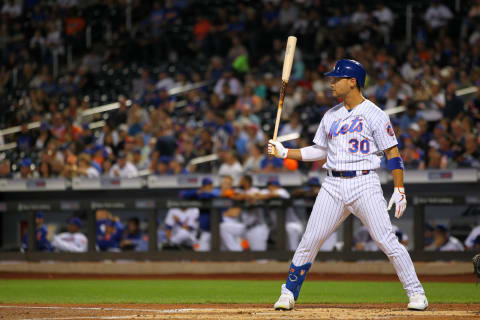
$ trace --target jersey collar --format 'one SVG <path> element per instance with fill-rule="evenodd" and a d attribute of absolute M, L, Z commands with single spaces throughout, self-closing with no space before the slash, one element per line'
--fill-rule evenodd
<path fill-rule="evenodd" d="M 356 106 L 356 107 L 349 111 L 345 106 L 344 102 L 342 102 L 343 104 L 343 109 L 342 107 L 344 118 L 345 119 L 350 117 L 350 116 L 358 114 L 359 110 L 364 106 L 367 101 L 367 99 L 364 99 L 364 101 Z"/>

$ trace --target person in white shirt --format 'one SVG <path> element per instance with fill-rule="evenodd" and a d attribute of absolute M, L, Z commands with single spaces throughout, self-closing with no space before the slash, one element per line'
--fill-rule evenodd
<path fill-rule="evenodd" d="M 8 0 L 3 6 L 1 12 L 3 14 L 5 14 L 13 18 L 19 17 L 22 13 L 22 7 L 21 2 L 23 1 Z"/>
<path fill-rule="evenodd" d="M 464 243 L 467 249 L 471 251 L 475 244 L 475 239 L 480 236 L 480 225 L 472 229 L 465 241 Z"/>
<path fill-rule="evenodd" d="M 437 225 L 435 229 L 433 234 L 434 238 L 434 243 L 433 241 L 435 251 L 464 251 L 463 245 L 458 239 L 454 237 L 449 235 L 448 228 L 444 225 Z"/>
<path fill-rule="evenodd" d="M 368 23 L 369 17 L 368 13 L 366 12 L 364 4 L 360 3 L 359 4 L 357 10 L 352 14 L 351 19 L 350 21 L 353 26 L 358 29 L 365 26 Z"/>
<path fill-rule="evenodd" d="M 230 208 L 224 213 L 222 222 L 220 225 L 220 231 L 222 243 L 222 249 L 232 251 L 242 251 L 241 238 L 245 238 L 248 242 L 250 251 L 265 251 L 267 248 L 267 242 L 270 231 L 265 221 L 264 213 L 262 208 L 245 208 L 241 209 L 237 207 L 235 208 Z M 252 178 L 248 175 L 244 175 L 241 179 L 239 184 L 240 188 L 236 190 L 232 199 L 239 201 L 244 201 L 247 203 L 253 203 L 260 190 L 252 185 Z"/>
<path fill-rule="evenodd" d="M 290 117 L 289 122 L 282 126 L 282 127 L 279 134 L 281 136 L 289 134 L 296 133 L 300 136 L 302 131 L 303 127 L 300 120 L 300 116 L 298 112 L 293 112 Z M 295 139 L 291 141 L 285 145 L 292 147 L 298 147 L 298 144 Z"/>
<path fill-rule="evenodd" d="M 77 176 L 91 178 L 98 178 L 100 175 L 99 171 L 92 166 L 92 161 L 90 155 L 86 153 L 81 153 L 78 158 L 78 165 L 65 165 L 65 171 L 64 176 Z"/>
<path fill-rule="evenodd" d="M 259 172 L 261 169 L 261 162 L 263 158 L 263 154 L 259 146 L 255 144 L 251 144 L 250 148 L 249 149 L 249 154 L 246 160 L 245 159 L 244 167 L 243 167 L 245 172 Z"/>
<path fill-rule="evenodd" d="M 159 75 L 159 79 L 155 86 L 155 87 L 157 90 L 161 89 L 165 89 L 167 92 L 174 87 L 175 87 L 175 83 L 173 79 L 170 77 L 166 71 L 162 71 Z"/>
<path fill-rule="evenodd" d="M 389 42 L 390 33 L 390 30 L 394 23 L 394 16 L 390 8 L 386 7 L 383 3 L 378 3 L 377 6 L 376 10 L 372 11 L 372 15 L 378 22 L 376 25 L 376 27 L 380 33 L 384 36 L 386 44 L 387 43 Z"/>
<path fill-rule="evenodd" d="M 357 251 L 379 251 L 379 248 L 368 232 L 367 228 L 365 226 L 361 226 L 356 233 L 354 237 L 355 245 L 354 249 Z M 407 247 L 408 243 L 408 236 L 402 232 L 398 226 L 392 225 L 393 232 L 394 232 L 400 243 Z"/>
<path fill-rule="evenodd" d="M 178 246 L 185 245 L 191 248 L 196 241 L 196 233 L 198 229 L 199 208 L 171 208 L 168 212 L 165 220 L 165 224 L 167 229 L 166 234 L 168 240 L 171 245 Z"/>
<path fill-rule="evenodd" d="M 233 71 L 229 69 L 228 69 L 223 72 L 222 76 L 217 82 L 214 88 L 214 91 L 222 101 L 224 100 L 225 96 L 223 89 L 224 84 L 228 85 L 231 94 L 235 96 L 238 96 L 242 91 L 242 86 L 240 81 L 234 77 L 233 76 Z"/>
<path fill-rule="evenodd" d="M 219 176 L 220 175 L 230 175 L 235 177 L 243 173 L 243 168 L 242 166 L 232 151 L 229 150 L 224 152 L 222 159 L 223 163 L 221 165 L 218 171 Z"/>
<path fill-rule="evenodd" d="M 88 242 L 87 238 L 83 233 L 79 232 L 82 225 L 81 220 L 77 217 L 72 217 L 68 222 L 67 228 L 67 232 L 65 232 L 55 235 L 52 241 L 52 245 L 56 251 L 69 252 L 86 252 L 87 250 Z"/>
<path fill-rule="evenodd" d="M 449 20 L 453 19 L 453 14 L 449 8 L 443 4 L 441 4 L 439 0 L 433 0 L 431 6 L 427 8 L 424 18 L 427 23 L 431 29 L 435 29 L 446 26 Z"/>
<path fill-rule="evenodd" d="M 126 159 L 127 155 L 124 151 L 120 151 L 117 157 L 117 163 L 111 167 L 109 174 L 110 177 L 115 178 L 113 177 L 126 178 L 133 178 L 138 176 L 138 171 L 136 167 L 130 162 Z"/>

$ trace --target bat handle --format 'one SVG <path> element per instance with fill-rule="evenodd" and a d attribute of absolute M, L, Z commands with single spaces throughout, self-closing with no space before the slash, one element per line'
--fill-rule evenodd
<path fill-rule="evenodd" d="M 277 115 L 275 123 L 274 131 L 273 136 L 273 141 L 276 141 L 277 139 L 279 124 L 281 119 L 281 115 L 283 107 L 284 100 L 286 91 L 287 83 L 289 82 L 283 81 L 282 80 L 282 85 L 281 89 L 280 94 L 277 111 Z"/>
<path fill-rule="evenodd" d="M 276 119 L 274 131 L 273 136 L 273 141 L 276 141 L 277 139 L 279 124 L 280 122 L 283 105 L 283 101 L 281 102 L 279 102 L 279 106 L 278 106 Z"/>

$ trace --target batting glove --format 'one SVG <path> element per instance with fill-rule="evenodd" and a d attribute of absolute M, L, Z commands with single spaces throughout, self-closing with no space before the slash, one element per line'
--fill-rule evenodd
<path fill-rule="evenodd" d="M 287 157 L 288 149 L 283 146 L 280 142 L 270 139 L 268 142 L 268 146 L 267 151 L 268 155 L 274 156 L 278 158 L 283 158 L 283 159 Z"/>
<path fill-rule="evenodd" d="M 398 219 L 402 216 L 406 208 L 407 204 L 407 202 L 404 188 L 402 187 L 395 187 L 387 209 L 388 210 L 392 209 L 391 208 L 395 202 L 395 217 Z"/>

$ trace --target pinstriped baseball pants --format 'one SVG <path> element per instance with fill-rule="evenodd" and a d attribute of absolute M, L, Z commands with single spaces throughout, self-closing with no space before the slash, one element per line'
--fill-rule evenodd
<path fill-rule="evenodd" d="M 408 296 L 424 292 L 423 288 L 417 277 L 412 261 L 407 250 L 399 242 L 393 231 L 390 219 L 387 210 L 387 204 L 384 198 L 379 179 L 377 174 L 372 171 L 368 174 L 352 178 L 330 177 L 326 178 L 317 197 L 303 237 L 294 255 L 292 263 L 297 266 L 313 262 L 321 246 L 333 231 L 352 213 L 361 220 L 378 246 L 387 256 L 393 265 L 400 280 Z"/>

